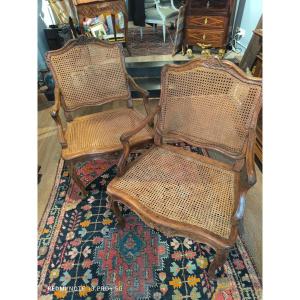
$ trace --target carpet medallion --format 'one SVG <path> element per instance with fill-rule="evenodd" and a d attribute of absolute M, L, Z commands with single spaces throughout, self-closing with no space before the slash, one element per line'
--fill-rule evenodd
<path fill-rule="evenodd" d="M 217 300 L 230 299 L 261 299 L 262 287 L 252 263 L 242 242 L 239 237 L 235 246 L 231 251 L 224 267 L 218 271 L 218 281 L 208 281 L 207 270 L 210 262 L 214 256 L 214 250 L 205 245 L 194 242 L 188 238 L 174 237 L 168 238 L 161 233 L 146 226 L 138 216 L 125 207 L 121 207 L 126 219 L 126 225 L 124 229 L 119 229 L 107 202 L 106 187 L 115 175 L 116 170 L 115 165 L 116 161 L 102 160 L 93 160 L 78 165 L 79 173 L 89 192 L 89 196 L 84 199 L 80 199 L 78 187 L 70 180 L 69 174 L 63 161 L 59 163 L 56 181 L 46 210 L 39 226 L 38 255 L 38 287 L 40 300 L 61 299 L 84 299 L 88 300 L 113 299 L 125 300 L 136 299 L 171 299 L 176 300 L 193 299 L 213 299 Z"/>

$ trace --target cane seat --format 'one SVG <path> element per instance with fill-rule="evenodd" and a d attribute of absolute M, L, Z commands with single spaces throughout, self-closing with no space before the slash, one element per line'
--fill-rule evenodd
<path fill-rule="evenodd" d="M 115 150 L 119 150 L 123 147 L 120 142 L 120 136 L 125 131 L 131 130 L 138 126 L 145 117 L 137 111 L 129 108 L 121 108 L 97 113 L 77 118 L 72 122 L 68 123 L 65 135 L 67 142 L 67 147 L 62 150 L 62 157 L 67 160 L 75 158 L 82 155 L 106 152 Z M 135 136 L 132 142 L 135 144 L 147 140 L 151 140 L 153 136 L 153 130 L 148 126 L 147 126 Z"/>
<path fill-rule="evenodd" d="M 231 217 L 233 213 L 234 207 L 235 192 L 234 188 L 235 172 L 226 169 L 218 166 L 212 163 L 212 159 L 198 155 L 191 157 L 188 151 L 179 149 L 173 146 L 165 146 L 155 147 L 141 157 L 122 177 L 118 177 L 113 180 L 108 187 L 108 194 L 118 195 L 121 192 L 129 197 L 135 202 L 137 206 L 148 209 L 159 216 L 188 225 L 192 225 L 209 231 L 225 239 L 229 238 L 231 231 Z"/>

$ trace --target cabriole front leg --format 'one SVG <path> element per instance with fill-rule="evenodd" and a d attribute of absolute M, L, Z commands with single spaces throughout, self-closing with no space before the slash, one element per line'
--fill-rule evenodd
<path fill-rule="evenodd" d="M 115 215 L 118 222 L 118 225 L 122 230 L 125 226 L 125 220 L 120 209 L 118 205 L 118 202 L 110 197 L 109 197 L 111 204 L 111 208 L 113 211 Z"/>
<path fill-rule="evenodd" d="M 70 175 L 71 177 L 77 185 L 81 191 L 83 197 L 87 197 L 88 193 L 85 188 L 85 187 L 78 176 L 75 169 L 74 163 L 70 162 L 67 163 L 69 169 Z"/>
<path fill-rule="evenodd" d="M 208 272 L 208 275 L 210 279 L 215 279 L 216 277 L 215 272 L 218 268 L 223 266 L 226 261 L 229 251 L 229 249 L 218 249 L 217 248 L 215 257 L 211 264 L 210 264 Z"/>

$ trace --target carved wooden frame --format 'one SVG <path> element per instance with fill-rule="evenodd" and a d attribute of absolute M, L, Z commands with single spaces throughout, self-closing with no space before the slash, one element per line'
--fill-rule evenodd
<path fill-rule="evenodd" d="M 254 159 L 255 130 L 257 119 L 261 106 L 261 100 L 255 108 L 250 125 L 248 135 L 241 153 L 238 155 L 230 152 L 215 144 L 197 143 L 188 139 L 182 135 L 173 135 L 163 136 L 159 129 L 159 120 L 161 116 L 161 105 L 163 105 L 164 93 L 164 86 L 166 77 L 166 73 L 170 70 L 178 72 L 189 70 L 202 66 L 225 71 L 241 81 L 245 83 L 253 84 L 261 86 L 262 82 L 260 78 L 250 78 L 244 72 L 231 62 L 227 61 L 220 61 L 217 57 L 207 60 L 199 58 L 191 61 L 183 65 L 165 65 L 162 71 L 162 86 L 160 102 L 155 111 L 144 120 L 139 127 L 132 131 L 123 134 L 120 139 L 123 145 L 123 153 L 118 164 L 118 172 L 117 176 L 121 176 L 129 169 L 138 162 L 141 157 L 148 154 L 146 152 L 140 157 L 126 165 L 127 159 L 131 149 L 129 141 L 131 137 L 144 127 L 152 119 L 158 114 L 158 120 L 156 123 L 154 141 L 153 147 L 165 147 L 164 144 L 171 142 L 178 142 L 183 141 L 203 149 L 204 156 L 192 153 L 173 147 L 172 151 L 174 151 L 195 159 L 208 162 L 224 169 L 233 171 L 235 175 L 235 195 L 234 212 L 232 215 L 232 226 L 229 238 L 225 239 L 213 233 L 199 227 L 165 218 L 155 213 L 141 204 L 134 198 L 119 190 L 114 189 L 113 184 L 114 179 L 107 187 L 107 192 L 110 198 L 111 204 L 120 225 L 124 227 L 124 221 L 116 201 L 123 203 L 140 216 L 140 217 L 147 225 L 160 231 L 168 236 L 172 236 L 176 235 L 190 238 L 198 242 L 207 244 L 216 250 L 216 256 L 209 268 L 209 277 L 214 278 L 215 274 L 215 270 L 225 262 L 229 249 L 233 246 L 236 240 L 238 232 L 238 223 L 243 217 L 245 206 L 245 196 L 248 189 L 256 183 Z M 212 159 L 208 157 L 207 149 L 214 150 L 226 155 L 235 161 L 233 165 L 220 162 Z M 244 170 L 247 176 L 247 181 L 245 185 L 241 179 L 241 175 Z"/>

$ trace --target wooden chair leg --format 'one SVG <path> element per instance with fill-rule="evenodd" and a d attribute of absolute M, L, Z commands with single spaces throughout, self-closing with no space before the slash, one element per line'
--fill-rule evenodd
<path fill-rule="evenodd" d="M 143 40 L 143 27 L 140 26 L 140 39 Z"/>
<path fill-rule="evenodd" d="M 85 187 L 76 173 L 75 167 L 73 163 L 68 163 L 68 166 L 70 174 L 71 177 L 80 189 L 83 196 L 84 197 L 85 197 L 89 194 L 88 193 L 85 188 Z"/>
<path fill-rule="evenodd" d="M 131 52 L 128 46 L 127 41 L 126 43 L 125 41 L 124 46 L 127 50 L 129 56 L 132 56 Z"/>
<path fill-rule="evenodd" d="M 119 227 L 122 229 L 125 227 L 125 221 L 124 217 L 123 217 L 118 205 L 117 201 L 115 201 L 112 199 L 110 199 L 111 203 L 111 207 L 117 219 Z"/>
<path fill-rule="evenodd" d="M 218 268 L 223 266 L 226 261 L 229 251 L 228 249 L 218 249 L 217 248 L 215 257 L 211 264 L 210 264 L 208 272 L 208 275 L 210 279 L 215 279 L 216 277 L 215 272 Z"/>
<path fill-rule="evenodd" d="M 131 99 L 130 98 L 127 102 L 127 107 L 129 108 L 133 108 L 133 100 Z"/>
<path fill-rule="evenodd" d="M 166 41 L 166 24 L 164 21 L 163 26 L 163 40 L 165 44 Z"/>

